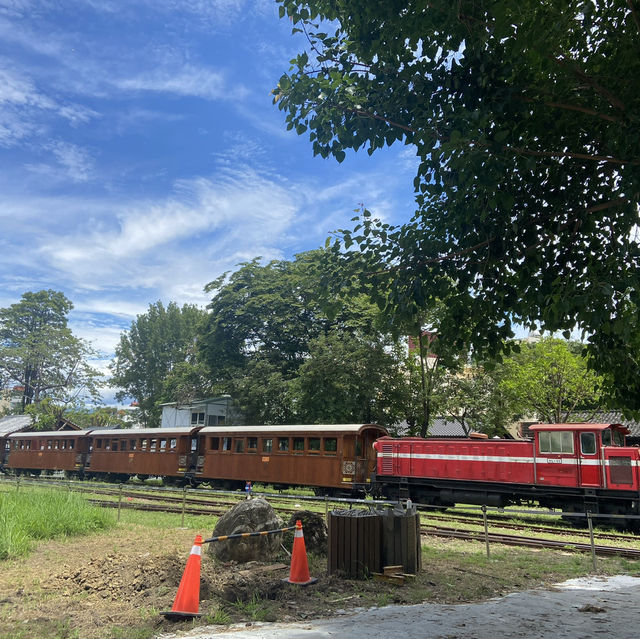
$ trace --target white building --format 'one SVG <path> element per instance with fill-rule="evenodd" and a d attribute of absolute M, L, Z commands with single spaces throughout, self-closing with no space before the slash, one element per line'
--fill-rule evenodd
<path fill-rule="evenodd" d="M 234 412 L 231 397 L 227 395 L 219 397 L 193 401 L 187 404 L 174 402 L 162 404 L 161 428 L 167 428 L 198 426 L 211 426 L 229 424 L 237 422 L 238 415 Z"/>

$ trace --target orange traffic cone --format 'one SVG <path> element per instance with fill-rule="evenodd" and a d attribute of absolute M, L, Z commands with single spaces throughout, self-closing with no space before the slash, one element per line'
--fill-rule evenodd
<path fill-rule="evenodd" d="M 202 536 L 198 534 L 195 539 L 186 567 L 179 585 L 177 594 L 171 611 L 161 613 L 164 617 L 173 620 L 185 619 L 202 616 L 198 613 L 199 605 L 200 577 L 201 565 Z"/>
<path fill-rule="evenodd" d="M 302 585 L 306 585 L 317 582 L 317 578 L 310 578 L 301 520 L 297 520 L 294 535 L 294 540 L 291 561 L 290 574 L 289 578 L 282 580 L 291 584 Z"/>

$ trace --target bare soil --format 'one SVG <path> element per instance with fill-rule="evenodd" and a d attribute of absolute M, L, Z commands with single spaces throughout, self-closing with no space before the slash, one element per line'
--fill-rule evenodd
<path fill-rule="evenodd" d="M 176 630 L 176 623 L 165 620 L 160 611 L 170 610 L 195 536 L 193 531 L 180 529 L 162 530 L 126 525 L 109 532 L 85 538 L 43 542 L 32 555 L 25 559 L 3 563 L 0 579 L 0 639 L 143 639 Z M 423 572 L 404 586 L 371 580 L 352 581 L 326 575 L 326 558 L 309 556 L 310 573 L 319 580 L 311 587 L 292 586 L 281 581 L 288 576 L 289 558 L 285 551 L 274 562 L 244 564 L 224 563 L 203 552 L 200 600 L 201 623 L 252 623 L 256 621 L 294 621 L 331 616 L 345 609 L 427 601 L 445 603 L 480 600 L 511 591 L 541 585 L 558 575 L 532 573 L 529 562 L 514 562 L 506 567 L 508 576 L 500 576 L 504 559 L 494 568 L 482 566 L 471 568 L 451 559 L 451 549 L 443 545 L 442 550 L 428 556 Z"/>

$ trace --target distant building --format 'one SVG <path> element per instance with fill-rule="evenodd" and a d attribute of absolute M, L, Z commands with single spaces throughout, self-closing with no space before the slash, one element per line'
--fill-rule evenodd
<path fill-rule="evenodd" d="M 237 423 L 240 415 L 234 409 L 232 400 L 230 396 L 217 397 L 194 401 L 187 404 L 175 402 L 162 404 L 161 428 L 167 428 L 198 426 L 212 426 Z"/>

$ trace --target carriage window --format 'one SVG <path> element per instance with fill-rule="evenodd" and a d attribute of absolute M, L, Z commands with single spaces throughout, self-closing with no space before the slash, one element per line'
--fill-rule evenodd
<path fill-rule="evenodd" d="M 135 451 L 136 449 L 137 440 L 136 439 L 133 439 L 129 440 L 129 450 L 131 451 Z"/>
<path fill-rule="evenodd" d="M 45 446 L 45 442 L 43 441 L 41 441 L 40 444 L 40 449 L 43 450 L 44 450 Z"/>
<path fill-rule="evenodd" d="M 146 449 L 147 451 L 148 442 L 149 441 L 145 438 L 142 438 L 141 441 L 141 450 L 145 451 Z"/>
<path fill-rule="evenodd" d="M 304 438 L 302 437 L 297 437 L 293 438 L 293 450 L 297 452 L 303 452 L 304 450 Z"/>
<path fill-rule="evenodd" d="M 257 452 L 257 437 L 248 437 L 247 440 L 247 444 L 248 452 Z"/>
<path fill-rule="evenodd" d="M 120 450 L 125 451 L 127 450 L 127 441 L 126 439 L 122 439 L 120 442 Z"/>
<path fill-rule="evenodd" d="M 47 449 L 50 450 L 52 449 L 52 444 L 53 446 L 52 440 L 47 440 Z"/>
<path fill-rule="evenodd" d="M 581 451 L 583 455 L 592 455 L 596 453 L 596 442 L 595 433 L 587 432 L 589 433 L 581 433 L 580 438 L 581 447 Z"/>
<path fill-rule="evenodd" d="M 240 453 L 244 452 L 244 439 L 236 439 L 235 442 L 235 451 L 236 453 Z"/>
<path fill-rule="evenodd" d="M 55 450 L 59 449 L 59 440 L 54 440 L 54 448 Z"/>
<path fill-rule="evenodd" d="M 117 439 L 113 439 L 115 440 L 112 440 L 112 450 L 114 451 L 118 451 L 119 447 L 119 442 Z"/>
<path fill-rule="evenodd" d="M 278 451 L 283 452 L 288 452 L 289 448 L 289 438 L 278 438 Z"/>
<path fill-rule="evenodd" d="M 61 440 L 61 448 L 62 450 L 66 450 L 67 446 L 67 441 L 65 440 Z"/>
<path fill-rule="evenodd" d="M 325 453 L 329 453 L 333 454 L 337 452 L 337 438 L 324 438 L 324 449 Z M 357 451 L 355 455 L 360 455 Z"/>
<path fill-rule="evenodd" d="M 166 450 L 167 445 L 167 441 L 164 437 L 159 440 L 160 444 L 160 452 L 165 452 Z"/>
<path fill-rule="evenodd" d="M 222 446 L 222 450 L 225 451 L 231 451 L 232 447 L 232 441 L 231 437 L 223 437 Z"/>
<path fill-rule="evenodd" d="M 31 440 L 27 440 L 26 442 L 26 446 L 27 450 L 30 450 L 31 448 Z"/>
<path fill-rule="evenodd" d="M 169 441 L 169 446 L 171 450 L 175 450 L 177 447 L 177 438 L 170 438 Z"/>
<path fill-rule="evenodd" d="M 219 437 L 211 437 L 210 440 L 210 444 L 209 448 L 212 450 L 218 450 L 219 448 Z"/>
<path fill-rule="evenodd" d="M 321 442 L 320 438 L 314 437 L 310 437 L 308 441 L 308 446 L 309 452 L 319 452 L 321 448 L 320 443 Z"/>
<path fill-rule="evenodd" d="M 68 444 L 68 448 L 69 450 L 73 450 L 75 446 L 75 440 L 69 440 Z"/>
<path fill-rule="evenodd" d="M 272 453 L 273 441 L 270 437 L 269 439 L 263 439 L 263 452 Z"/>
<path fill-rule="evenodd" d="M 154 438 L 149 440 L 149 448 L 150 452 L 155 452 L 157 448 L 157 439 Z"/>
<path fill-rule="evenodd" d="M 97 449 L 101 449 L 102 447 L 102 439 L 98 438 L 96 441 L 96 447 Z"/>
<path fill-rule="evenodd" d="M 357 439 L 356 438 L 355 447 L 355 453 L 356 457 L 361 457 L 362 455 L 362 444 L 361 440 Z"/>

